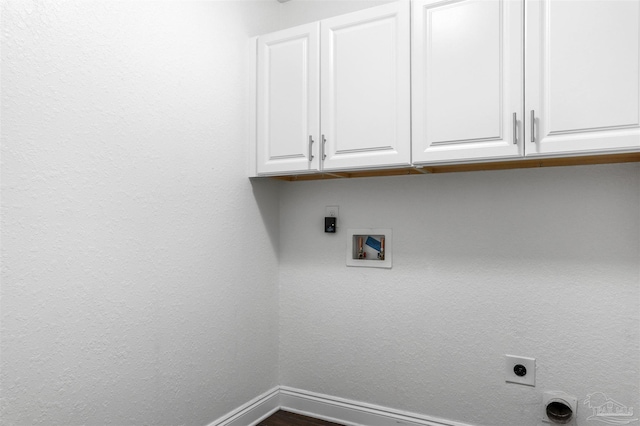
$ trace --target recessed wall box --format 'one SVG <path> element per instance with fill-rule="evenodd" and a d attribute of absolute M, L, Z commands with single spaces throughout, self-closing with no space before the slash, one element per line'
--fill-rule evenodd
<path fill-rule="evenodd" d="M 392 268 L 392 229 L 387 229 L 362 228 L 364 229 L 348 229 L 347 234 L 348 240 L 347 245 L 346 262 L 347 266 L 365 267 L 388 268 Z"/>

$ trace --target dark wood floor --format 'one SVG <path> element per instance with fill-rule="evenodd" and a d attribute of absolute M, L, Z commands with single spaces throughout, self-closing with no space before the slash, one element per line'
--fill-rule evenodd
<path fill-rule="evenodd" d="M 341 426 L 339 424 L 322 420 L 304 416 L 280 410 L 261 422 L 256 426 Z"/>

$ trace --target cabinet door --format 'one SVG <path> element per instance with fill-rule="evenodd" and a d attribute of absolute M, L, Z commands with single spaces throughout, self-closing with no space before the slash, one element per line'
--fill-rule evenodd
<path fill-rule="evenodd" d="M 555 0 L 532 0 L 527 2 L 526 67 L 526 136 L 526 155 L 558 153 L 590 152 L 640 148 L 639 47 L 640 2 L 627 0 L 601 0 L 579 1 Z"/>
<path fill-rule="evenodd" d="M 413 2 L 412 21 L 412 125 L 413 163 L 460 161 L 522 156 L 523 69 L 523 2 L 519 0 L 417 0 Z"/>
<path fill-rule="evenodd" d="M 410 44 L 409 15 L 410 11 L 409 2 L 396 2 L 321 21 L 321 125 L 324 142 L 323 169 L 330 170 L 385 166 L 410 165 Z"/>
<path fill-rule="evenodd" d="M 258 38 L 257 107 L 257 146 L 256 153 L 258 174 L 273 174 L 319 170 L 318 140 L 319 130 L 319 23 L 313 23 L 269 34 Z"/>

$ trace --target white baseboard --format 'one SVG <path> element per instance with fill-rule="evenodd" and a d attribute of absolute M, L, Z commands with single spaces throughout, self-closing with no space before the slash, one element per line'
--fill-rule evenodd
<path fill-rule="evenodd" d="M 209 426 L 254 426 L 280 409 L 279 396 L 280 391 L 278 386 L 268 391 L 213 422 Z"/>
<path fill-rule="evenodd" d="M 366 403 L 316 393 L 288 387 L 280 386 L 280 399 L 281 409 L 350 426 L 389 426 L 394 425 L 417 426 L 472 426 L 470 425 L 451 421 Z"/>
<path fill-rule="evenodd" d="M 263 394 L 210 424 L 209 426 L 254 426 L 280 409 L 349 426 L 472 426 L 472 425 L 394 409 L 390 408 L 283 386 L 279 386 Z"/>

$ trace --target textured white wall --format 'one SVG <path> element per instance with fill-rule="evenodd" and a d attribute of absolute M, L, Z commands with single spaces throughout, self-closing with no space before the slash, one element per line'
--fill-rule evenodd
<path fill-rule="evenodd" d="M 630 407 L 640 407 L 640 273 L 640 164 L 629 164 L 397 177 L 288 183 L 281 192 L 280 314 L 280 381 L 283 385 L 479 425 L 523 426 L 540 424 L 542 391 L 563 390 L 583 401 L 589 393 L 600 392 Z M 392 270 L 345 267 L 348 228 L 393 228 L 394 249 Z M 503 356 L 507 353 L 537 358 L 537 384 L 536 388 L 504 383 Z M 340 205 L 339 230 L 335 236 L 321 232 L 325 205 Z M 590 409 L 579 406 L 580 425 L 586 425 Z"/>
<path fill-rule="evenodd" d="M 579 398 L 579 425 L 586 425 L 591 411 L 581 403 L 589 393 L 600 392 L 630 407 L 640 407 L 640 164 L 565 168 L 288 183 L 281 190 L 280 311 L 280 381 L 283 385 L 479 425 L 496 426 L 540 425 L 542 392 L 561 389 Z M 346 228 L 394 228 L 394 264 L 392 270 L 349 268 L 345 267 Z M 291 26 L 371 6 L 377 2 L 300 0 L 283 4 L 281 22 Z M 503 356 L 507 353 L 538 358 L 538 372 L 536 388 L 504 383 Z M 325 205 L 340 205 L 339 233 L 331 236 L 321 233 Z"/>
<path fill-rule="evenodd" d="M 246 177 L 247 139 L 247 37 L 274 30 L 279 4 L 274 1 L 251 2 L 151 1 L 2 1 L 2 366 L 2 424 L 207 424 L 277 384 L 277 186 L 262 181 L 252 186 Z"/>
<path fill-rule="evenodd" d="M 291 0 L 281 6 L 280 19 L 280 27 L 287 28 L 302 24 L 308 23 L 335 16 L 391 2 L 398 0 Z"/>

